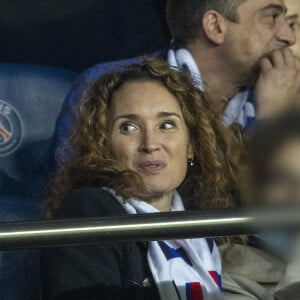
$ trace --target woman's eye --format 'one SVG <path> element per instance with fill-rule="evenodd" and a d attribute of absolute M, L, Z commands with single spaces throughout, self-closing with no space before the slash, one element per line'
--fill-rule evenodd
<path fill-rule="evenodd" d="M 165 121 L 167 122 L 163 122 L 160 126 L 161 129 L 166 129 L 164 130 L 172 129 L 176 127 L 176 125 L 174 121 Z"/>
<path fill-rule="evenodd" d="M 120 128 L 121 132 L 128 133 L 129 133 L 133 132 L 137 130 L 137 127 L 134 125 L 129 123 L 125 123 L 121 125 Z"/>

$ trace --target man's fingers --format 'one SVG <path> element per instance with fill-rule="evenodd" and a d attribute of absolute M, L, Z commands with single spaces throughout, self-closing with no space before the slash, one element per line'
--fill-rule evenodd
<path fill-rule="evenodd" d="M 298 86 L 298 93 L 300 93 L 300 73 L 298 70 L 295 80 L 295 82 Z"/>
<path fill-rule="evenodd" d="M 266 72 L 274 68 L 273 67 L 273 66 L 270 59 L 267 57 L 265 57 L 261 59 L 260 63 L 260 67 L 262 72 Z M 299 61 L 299 65 L 300 67 L 300 63 Z"/>
<path fill-rule="evenodd" d="M 285 66 L 285 62 L 283 54 L 283 51 L 281 50 L 277 50 L 273 51 L 270 55 L 270 59 L 274 67 L 278 68 L 283 67 Z"/>
<path fill-rule="evenodd" d="M 295 65 L 297 71 L 300 72 L 300 58 L 298 57 L 294 57 Z"/>
<path fill-rule="evenodd" d="M 287 47 L 282 51 L 282 52 L 285 64 L 286 64 L 286 66 L 293 68 L 295 68 L 295 65 L 296 61 L 295 63 L 296 58 L 293 53 L 291 49 Z"/>

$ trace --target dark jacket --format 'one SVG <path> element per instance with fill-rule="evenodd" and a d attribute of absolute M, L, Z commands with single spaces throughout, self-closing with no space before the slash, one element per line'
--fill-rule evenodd
<path fill-rule="evenodd" d="M 159 295 L 152 277 L 147 261 L 147 243 L 124 243 L 103 247 L 95 245 L 54 248 L 45 249 L 42 256 L 42 289 L 43 299 L 48 300 L 91 300 L 130 299 L 134 300 L 143 299 L 159 299 Z M 57 217 L 61 219 L 72 218 L 107 217 L 124 215 L 126 212 L 118 201 L 111 195 L 100 188 L 85 188 L 73 192 L 58 212 Z"/>

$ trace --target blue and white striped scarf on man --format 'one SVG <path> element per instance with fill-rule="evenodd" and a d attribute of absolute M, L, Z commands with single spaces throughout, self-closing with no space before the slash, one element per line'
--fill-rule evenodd
<path fill-rule="evenodd" d="M 248 90 L 239 93 L 230 100 L 224 112 L 223 118 L 223 122 L 225 126 L 229 126 L 233 124 L 233 123 L 237 123 L 241 125 L 243 129 L 249 128 L 252 124 L 255 118 L 255 111 L 253 103 L 253 93 Z M 187 49 L 183 47 L 178 47 L 177 43 L 172 43 L 170 48 L 168 52 L 168 62 L 171 67 L 176 70 L 180 70 L 184 68 L 188 69 L 194 82 L 196 86 L 199 90 L 204 91 L 204 83 L 199 69 L 191 53 Z"/>

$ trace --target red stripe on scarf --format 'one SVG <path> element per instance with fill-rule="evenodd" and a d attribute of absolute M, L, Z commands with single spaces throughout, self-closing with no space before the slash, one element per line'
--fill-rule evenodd
<path fill-rule="evenodd" d="M 209 271 L 209 273 L 218 287 L 221 289 L 221 284 L 216 271 Z"/>
<path fill-rule="evenodd" d="M 203 294 L 201 286 L 202 285 L 198 282 L 191 282 L 190 285 L 190 300 L 203 300 Z"/>

